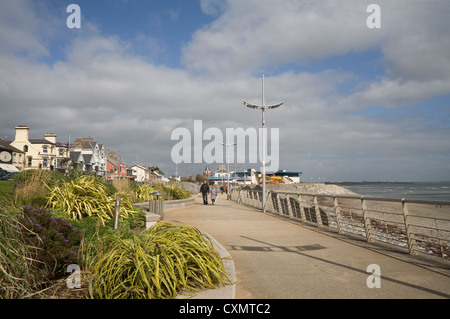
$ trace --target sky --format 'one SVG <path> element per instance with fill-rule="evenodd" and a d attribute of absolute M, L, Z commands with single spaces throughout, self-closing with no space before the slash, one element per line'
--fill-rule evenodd
<path fill-rule="evenodd" d="M 193 163 L 183 162 L 176 164 L 172 154 L 173 148 L 188 139 L 174 139 L 173 134 L 179 127 L 191 133 L 190 145 L 201 150 L 215 142 L 229 143 L 224 136 L 227 128 L 258 129 L 261 125 L 261 111 L 244 107 L 243 100 L 262 105 L 262 77 L 264 73 L 264 103 L 268 105 L 284 101 L 280 108 L 264 111 L 269 138 L 276 128 L 279 132 L 278 149 L 279 169 L 302 172 L 302 181 L 433 181 L 450 180 L 450 7 L 449 0 L 190 0 L 0 0 L 0 139 L 14 140 L 16 125 L 28 125 L 30 138 L 43 138 L 45 133 L 56 133 L 58 141 L 64 143 L 88 136 L 120 154 L 127 165 L 159 166 L 167 176 L 177 173 L 186 176 L 200 174 L 206 166 L 214 170 L 227 159 L 224 146 L 215 148 L 223 161 Z M 194 121 L 201 121 L 203 133 L 211 128 L 223 132 L 223 136 L 194 138 Z M 237 156 L 229 159 L 232 170 L 260 169 L 260 163 L 238 163 Z M 80 28 L 68 27 L 76 20 L 75 11 L 67 10 L 70 4 L 78 4 Z M 249 158 L 253 150 L 248 139 L 245 149 Z M 268 154 L 273 150 L 269 142 Z"/>

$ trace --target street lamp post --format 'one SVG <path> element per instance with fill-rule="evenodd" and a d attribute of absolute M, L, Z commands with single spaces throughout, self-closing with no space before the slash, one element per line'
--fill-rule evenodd
<path fill-rule="evenodd" d="M 262 76 L 262 105 L 258 105 L 252 104 L 244 100 L 243 103 L 246 106 L 253 109 L 262 109 L 262 180 L 262 212 L 265 213 L 266 205 L 266 196 L 265 189 L 266 184 L 265 161 L 265 157 L 266 153 L 265 149 L 266 143 L 265 132 L 264 127 L 265 129 L 265 109 L 273 109 L 277 108 L 283 104 L 284 104 L 284 101 L 277 104 L 271 105 L 265 105 L 264 98 L 264 73 Z"/>
<path fill-rule="evenodd" d="M 237 144 L 238 143 L 227 144 L 220 142 L 219 143 L 221 144 L 225 146 L 226 146 L 226 153 L 227 171 L 227 193 L 226 191 L 227 196 L 227 200 L 231 199 L 230 198 L 229 193 L 230 188 L 229 185 L 230 174 L 229 169 L 229 153 L 228 146 L 233 146 Z M 223 177 L 222 180 L 223 182 Z"/>

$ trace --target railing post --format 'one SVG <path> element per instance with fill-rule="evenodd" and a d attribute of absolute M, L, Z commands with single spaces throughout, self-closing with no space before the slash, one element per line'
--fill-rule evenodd
<path fill-rule="evenodd" d="M 266 191 L 264 195 L 265 197 L 265 205 L 263 208 L 263 203 L 261 198 L 261 210 L 265 213 L 267 209 L 267 206 L 269 195 L 271 192 L 266 186 Z M 273 207 L 273 200 L 272 202 L 272 209 Z M 263 195 L 263 193 L 260 194 Z"/>
<path fill-rule="evenodd" d="M 293 212 L 292 206 L 291 203 L 291 197 L 290 199 L 289 194 L 286 194 L 287 207 L 288 211 L 289 217 L 292 218 L 294 217 Z"/>
<path fill-rule="evenodd" d="M 320 209 L 317 198 L 317 195 L 314 195 L 313 198 L 314 202 L 315 210 L 317 225 L 318 227 L 322 227 L 322 221 L 320 213 Z"/>
<path fill-rule="evenodd" d="M 333 201 L 335 210 L 337 226 L 337 230 L 340 235 L 341 233 L 341 209 L 338 203 L 338 200 L 336 196 L 333 196 L 334 200 Z"/>
<path fill-rule="evenodd" d="M 369 216 L 368 215 L 367 203 L 363 196 L 362 198 L 361 196 L 361 200 L 362 210 L 363 216 L 365 229 L 367 242 L 371 242 L 372 240 L 372 229 Z"/>
<path fill-rule="evenodd" d="M 273 201 L 271 197 L 271 191 L 268 191 L 265 198 L 266 200 L 265 205 L 266 203 L 265 211 L 263 212 L 273 212 Z M 262 200 L 261 203 L 261 209 L 263 208 L 262 205 Z M 262 192 L 261 195 L 262 197 Z M 265 189 L 267 190 L 267 188 Z"/>
<path fill-rule="evenodd" d="M 301 221 L 304 222 L 306 221 L 306 218 L 304 209 L 301 195 L 298 195 L 299 206 L 300 208 Z"/>
<path fill-rule="evenodd" d="M 410 226 L 408 222 L 408 217 L 409 213 L 407 205 L 405 199 L 402 199 L 402 208 L 405 226 L 406 234 L 407 234 L 407 238 L 409 253 L 410 255 L 414 255 L 415 251 L 416 243 L 414 236 L 414 235 L 410 229 Z"/>
<path fill-rule="evenodd" d="M 276 198 L 277 206 L 277 209 L 278 207 L 277 212 L 279 215 L 283 215 L 281 204 L 281 202 L 280 197 L 278 192 L 274 194 L 276 194 Z"/>
<path fill-rule="evenodd" d="M 258 193 L 257 191 L 253 191 L 251 195 L 253 196 L 251 196 L 252 200 L 252 205 L 253 207 L 257 207 L 259 206 L 258 203 L 258 198 L 257 200 Z"/>

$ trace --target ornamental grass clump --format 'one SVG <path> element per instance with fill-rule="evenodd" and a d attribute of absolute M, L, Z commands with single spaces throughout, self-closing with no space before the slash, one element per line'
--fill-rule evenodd
<path fill-rule="evenodd" d="M 2 208 L 0 208 L 0 299 L 24 298 L 36 290 L 39 290 L 40 284 L 36 277 L 37 272 L 32 267 L 32 255 L 36 248 L 25 244 L 22 238 L 23 231 L 19 230 L 20 225 L 14 217 Z"/>
<path fill-rule="evenodd" d="M 91 270 L 93 275 L 90 287 L 90 293 L 92 298 L 108 299 L 113 298 L 159 298 L 175 298 L 182 291 L 192 292 L 207 288 L 213 288 L 230 282 L 219 255 L 215 250 L 211 241 L 196 229 L 190 226 L 176 225 L 166 222 L 159 222 L 148 230 L 132 236 L 132 238 L 118 239 L 115 243 L 95 264 Z"/>
<path fill-rule="evenodd" d="M 25 170 L 14 176 L 12 181 L 13 195 L 13 200 L 16 207 L 31 205 L 37 207 L 43 207 L 46 203 L 46 197 L 48 196 L 49 188 L 54 186 L 64 180 L 64 176 L 60 173 L 54 171 L 44 170 L 36 170 Z"/>
<path fill-rule="evenodd" d="M 182 199 L 189 198 L 192 196 L 191 195 L 188 191 L 177 185 L 172 185 L 170 186 L 168 185 L 164 187 L 164 191 L 166 195 L 166 199 Z"/>
<path fill-rule="evenodd" d="M 143 184 L 136 188 L 135 187 L 134 193 L 136 200 L 140 202 L 144 202 L 146 201 L 153 200 L 155 196 L 150 194 L 155 192 L 158 190 L 151 185 L 147 184 Z"/>
<path fill-rule="evenodd" d="M 116 196 L 121 196 L 120 217 L 125 219 L 137 215 L 138 211 L 133 205 L 131 197 L 127 193 L 121 192 L 117 192 L 113 195 L 109 195 L 107 188 L 98 178 L 88 175 L 83 175 L 72 180 L 61 184 L 52 188 L 49 195 L 47 205 L 55 209 L 61 209 L 73 219 L 81 219 L 87 216 L 94 216 L 100 219 L 102 223 L 114 217 L 115 207 L 115 200 Z"/>

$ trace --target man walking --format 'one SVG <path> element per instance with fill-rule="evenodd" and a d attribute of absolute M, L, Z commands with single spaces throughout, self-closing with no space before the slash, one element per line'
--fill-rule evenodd
<path fill-rule="evenodd" d="M 208 186 L 206 179 L 201 186 L 200 188 L 200 192 L 201 192 L 203 197 L 203 201 L 204 205 L 206 205 L 208 204 L 207 195 L 209 192 L 209 184 Z"/>

